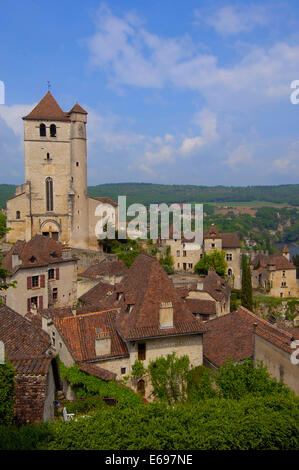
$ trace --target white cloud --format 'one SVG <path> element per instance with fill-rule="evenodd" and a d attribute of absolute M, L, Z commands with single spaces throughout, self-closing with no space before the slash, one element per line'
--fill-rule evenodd
<path fill-rule="evenodd" d="M 253 152 L 251 148 L 250 149 L 248 145 L 243 144 L 229 152 L 229 155 L 225 163 L 233 170 L 239 169 L 240 166 L 245 165 L 251 164 L 253 161 Z"/>
<path fill-rule="evenodd" d="M 15 135 L 19 137 L 23 137 L 23 123 L 22 118 L 30 112 L 37 104 L 25 105 L 16 104 L 11 106 L 4 105 L 0 105 L 0 116 L 5 122 L 8 127 L 13 131 Z"/>
<path fill-rule="evenodd" d="M 247 5 L 232 6 L 228 5 L 221 8 L 208 10 L 195 10 L 195 14 L 196 18 L 206 23 L 213 28 L 219 33 L 223 35 L 235 35 L 248 32 L 258 26 L 262 26 L 268 23 L 269 19 L 266 9 L 262 6 L 255 5 L 245 6 Z"/>

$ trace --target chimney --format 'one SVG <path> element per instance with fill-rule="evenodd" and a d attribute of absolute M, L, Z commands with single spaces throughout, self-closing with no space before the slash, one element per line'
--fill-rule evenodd
<path fill-rule="evenodd" d="M 62 250 L 62 260 L 68 260 L 72 259 L 72 251 L 70 247 L 64 247 Z"/>
<path fill-rule="evenodd" d="M 173 326 L 173 307 L 172 302 L 161 302 L 159 312 L 159 318 L 160 328 L 172 328 Z"/>
<path fill-rule="evenodd" d="M 13 269 L 18 266 L 22 264 L 22 262 L 17 251 L 15 249 L 12 254 L 12 269 Z"/>
<path fill-rule="evenodd" d="M 96 356 L 99 356 L 111 354 L 111 337 L 109 333 L 100 328 L 96 328 L 95 348 Z"/>

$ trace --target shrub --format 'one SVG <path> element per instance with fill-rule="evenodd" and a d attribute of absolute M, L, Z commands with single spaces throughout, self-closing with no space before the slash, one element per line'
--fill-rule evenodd
<path fill-rule="evenodd" d="M 14 387 L 14 380 L 15 374 L 13 366 L 6 360 L 5 363 L 0 365 L 0 425 L 3 424 L 7 425 L 12 423 L 13 417 L 14 398 L 15 394 Z"/>

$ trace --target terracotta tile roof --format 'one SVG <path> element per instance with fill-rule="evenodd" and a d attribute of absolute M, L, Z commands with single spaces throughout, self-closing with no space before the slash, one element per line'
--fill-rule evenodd
<path fill-rule="evenodd" d="M 221 236 L 219 232 L 215 226 L 213 224 L 209 229 L 204 235 L 204 238 L 219 239 L 221 238 Z"/>
<path fill-rule="evenodd" d="M 9 360 L 24 359 L 29 359 L 43 356 L 50 346 L 50 337 L 44 332 L 35 328 L 31 322 L 13 310 L 6 306 L 2 306 L 0 309 L 0 340 L 4 342 L 6 355 Z"/>
<path fill-rule="evenodd" d="M 287 246 L 288 245 L 284 245 L 281 251 L 281 253 L 286 253 L 286 254 L 290 253 L 290 251 Z"/>
<path fill-rule="evenodd" d="M 79 274 L 79 277 L 84 277 L 92 279 L 96 279 L 99 277 L 107 275 L 112 276 L 114 275 L 119 276 L 125 274 L 128 270 L 127 266 L 125 265 L 123 261 L 119 260 L 107 260 L 105 259 L 87 268 L 87 270 Z"/>
<path fill-rule="evenodd" d="M 207 276 L 203 279 L 203 291 L 205 291 L 209 293 L 215 300 L 220 301 L 224 298 L 228 299 L 230 295 L 231 289 L 231 288 L 228 283 L 227 283 L 213 270 L 209 270 L 209 272 Z"/>
<path fill-rule="evenodd" d="M 26 375 L 24 376 L 31 375 L 29 376 L 35 375 L 39 376 L 40 375 L 47 375 L 50 365 L 52 359 L 45 357 L 36 357 L 38 358 L 26 359 L 15 359 L 11 361 L 18 375 Z"/>
<path fill-rule="evenodd" d="M 2 263 L 3 267 L 12 274 L 20 269 L 33 267 L 46 266 L 50 264 L 58 263 L 77 260 L 77 258 L 73 256 L 66 260 L 63 257 L 63 251 L 68 249 L 65 246 L 51 238 L 40 235 L 35 235 L 29 242 L 21 241 L 17 241 L 8 253 L 4 256 Z M 18 255 L 22 264 L 12 267 L 12 255 Z"/>
<path fill-rule="evenodd" d="M 186 298 L 188 296 L 189 290 L 187 287 L 175 286 L 175 287 L 177 290 L 178 295 L 182 298 Z"/>
<path fill-rule="evenodd" d="M 117 207 L 118 205 L 118 203 L 117 203 L 111 199 L 107 197 L 102 197 L 88 196 L 89 198 L 97 200 L 102 203 L 105 204 L 111 205 Z"/>
<path fill-rule="evenodd" d="M 222 241 L 222 247 L 223 249 L 230 248 L 239 248 L 240 246 L 240 241 L 237 233 L 227 233 L 223 232 L 219 235 L 221 235 Z"/>
<path fill-rule="evenodd" d="M 110 296 L 114 291 L 114 286 L 110 284 L 99 282 L 98 284 L 82 295 L 79 299 L 82 302 L 90 304 L 96 304 L 94 303 L 104 302 L 107 307 L 107 302 L 111 301 L 111 306 L 112 306 L 114 302 L 113 303 L 114 298 Z"/>
<path fill-rule="evenodd" d="M 211 315 L 216 314 L 216 304 L 214 301 L 202 299 L 188 299 L 187 297 L 186 302 L 188 307 L 192 313 L 201 314 L 207 314 Z"/>
<path fill-rule="evenodd" d="M 208 331 L 204 336 L 203 349 L 205 358 L 216 367 L 223 366 L 228 358 L 234 361 L 240 361 L 253 356 L 254 352 L 254 333 L 266 339 L 279 348 L 290 353 L 293 351 L 290 347 L 292 335 L 274 326 L 262 319 L 258 317 L 244 307 L 240 307 L 237 311 L 216 318 L 211 320 L 207 323 Z"/>
<path fill-rule="evenodd" d="M 94 360 L 106 359 L 121 356 L 128 356 L 128 351 L 126 346 L 122 339 L 117 332 L 115 328 L 115 318 L 117 314 L 117 309 L 69 316 L 62 318 L 54 317 L 53 321 L 64 339 L 65 343 L 75 362 L 84 362 Z M 97 329 L 107 332 L 111 338 L 111 353 L 100 356 L 96 356 L 95 345 L 96 335 Z"/>
<path fill-rule="evenodd" d="M 101 379 L 105 381 L 115 380 L 117 376 L 118 375 L 114 373 L 103 368 L 102 368 L 90 363 L 79 363 L 78 366 L 80 371 L 82 371 L 90 375 L 92 375 Z"/>
<path fill-rule="evenodd" d="M 70 121 L 68 113 L 64 112 L 59 105 L 49 90 L 47 93 L 30 113 L 22 118 L 25 120 L 41 120 L 62 121 Z"/>
<path fill-rule="evenodd" d="M 284 256 L 281 254 L 276 254 L 269 256 L 261 254 L 260 254 L 255 257 L 251 263 L 254 268 L 257 268 L 257 266 L 263 267 L 264 268 L 269 269 L 269 266 L 273 266 L 275 270 L 281 270 L 296 269 L 295 265 Z"/>
<path fill-rule="evenodd" d="M 74 113 L 84 114 L 88 114 L 77 102 L 70 111 L 69 114 Z"/>
<path fill-rule="evenodd" d="M 160 264 L 155 258 L 141 253 L 136 259 L 121 282 L 116 287 L 117 292 L 124 294 L 119 301 L 120 314 L 116 317 L 116 325 L 121 335 L 126 339 L 141 338 L 158 336 L 188 334 L 189 333 L 201 333 L 206 330 L 204 324 L 196 320 L 180 296 L 173 284 Z M 173 328 L 161 329 L 159 322 L 159 314 L 161 303 L 171 302 L 173 309 Z M 128 314 L 128 305 L 134 305 Z"/>

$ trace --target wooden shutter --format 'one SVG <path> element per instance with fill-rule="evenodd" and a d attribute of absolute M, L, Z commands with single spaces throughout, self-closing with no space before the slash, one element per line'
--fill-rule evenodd
<path fill-rule="evenodd" d="M 40 287 L 43 288 L 45 287 L 45 275 L 41 275 L 40 278 Z"/>
<path fill-rule="evenodd" d="M 27 312 L 30 312 L 31 308 L 31 302 L 30 298 L 28 299 L 27 300 Z"/>
<path fill-rule="evenodd" d="M 43 309 L 43 296 L 39 296 L 39 309 Z"/>
<path fill-rule="evenodd" d="M 28 277 L 27 278 L 27 289 L 31 289 L 32 287 L 32 277 L 30 276 Z"/>
<path fill-rule="evenodd" d="M 56 280 L 59 280 L 59 268 L 56 268 Z"/>

